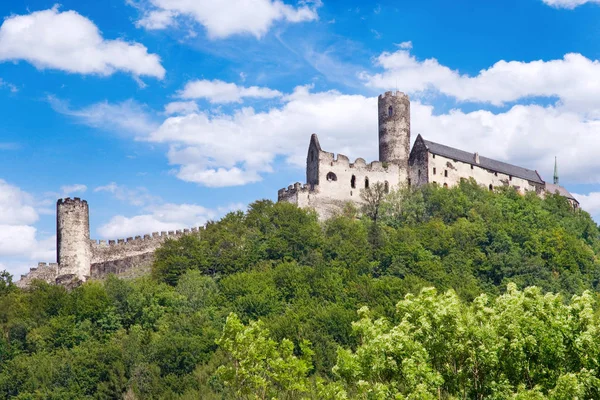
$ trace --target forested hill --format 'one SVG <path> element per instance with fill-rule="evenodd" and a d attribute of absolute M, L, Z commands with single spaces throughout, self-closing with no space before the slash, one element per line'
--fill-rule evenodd
<path fill-rule="evenodd" d="M 0 281 L 0 398 L 37 399 L 117 398 L 132 399 L 304 399 L 388 399 L 579 399 L 600 398 L 600 325 L 597 297 L 600 274 L 598 227 L 586 212 L 573 210 L 566 199 L 554 194 L 542 200 L 533 193 L 522 196 L 511 190 L 488 191 L 469 181 L 452 190 L 430 185 L 414 191 L 402 190 L 368 204 L 361 219 L 350 205 L 340 216 L 319 224 L 315 214 L 286 203 L 254 202 L 246 212 L 230 213 L 218 222 L 210 223 L 202 236 L 185 236 L 158 249 L 152 276 L 129 281 L 110 277 L 104 282 L 89 282 L 72 291 L 38 282 L 28 292 L 16 288 L 7 273 Z"/>

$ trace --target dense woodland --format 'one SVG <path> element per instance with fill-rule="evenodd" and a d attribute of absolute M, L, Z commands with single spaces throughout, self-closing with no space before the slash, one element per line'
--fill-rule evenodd
<path fill-rule="evenodd" d="M 368 203 L 361 211 L 348 206 L 339 216 L 320 224 L 315 214 L 286 203 L 254 202 L 246 212 L 230 213 L 218 222 L 210 222 L 201 236 L 187 236 L 167 242 L 157 252 L 152 275 L 129 281 L 111 277 L 101 282 L 88 282 L 69 292 L 63 288 L 38 282 L 29 290 L 16 289 L 7 273 L 0 275 L 0 398 L 35 399 L 355 399 L 600 399 L 600 326 L 598 301 L 600 241 L 598 227 L 586 212 L 572 210 L 566 199 L 553 195 L 543 200 L 532 193 L 523 196 L 510 189 L 491 192 L 470 181 L 451 189 L 429 186 L 414 190 L 405 189 L 383 196 L 377 186 L 362 194 Z"/>

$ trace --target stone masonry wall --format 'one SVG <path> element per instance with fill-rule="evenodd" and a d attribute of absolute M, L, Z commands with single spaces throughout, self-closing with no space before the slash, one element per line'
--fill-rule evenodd
<path fill-rule="evenodd" d="M 544 190 L 544 185 L 517 177 L 508 175 L 490 170 L 471 164 L 453 160 L 439 155 L 435 155 L 428 152 L 428 170 L 429 182 L 438 184 L 442 186 L 446 185 L 450 187 L 458 184 L 461 179 L 468 179 L 472 177 L 482 186 L 496 188 L 496 187 L 509 186 L 513 187 L 522 194 L 529 191 L 533 191 L 541 195 Z"/>
<path fill-rule="evenodd" d="M 151 234 L 115 240 L 87 240 L 91 260 L 83 279 L 90 277 L 100 279 L 111 273 L 128 277 L 133 269 L 148 271 L 153 261 L 156 249 L 168 239 L 175 239 L 188 234 L 200 234 L 204 227 L 165 232 L 155 232 Z M 37 268 L 31 268 L 29 273 L 22 275 L 16 285 L 24 288 L 30 285 L 33 280 L 40 280 L 54 284 L 59 276 L 65 276 L 59 263 L 39 263 Z"/>

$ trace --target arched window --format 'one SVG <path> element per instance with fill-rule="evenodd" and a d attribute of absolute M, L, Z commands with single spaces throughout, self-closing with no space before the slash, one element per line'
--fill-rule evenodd
<path fill-rule="evenodd" d="M 367 176 L 365 179 L 365 188 L 369 188 L 369 180 Z"/>
<path fill-rule="evenodd" d="M 489 190 L 492 191 L 493 190 L 493 186 L 491 183 L 489 186 Z"/>
<path fill-rule="evenodd" d="M 389 193 L 389 184 L 386 180 L 384 183 L 384 191 L 386 194 Z"/>
<path fill-rule="evenodd" d="M 443 186 L 444 188 L 448 188 L 448 184 L 446 183 L 444 183 Z"/>
<path fill-rule="evenodd" d="M 388 111 L 388 117 L 391 117 L 393 114 L 393 110 L 392 106 L 389 106 Z"/>
<path fill-rule="evenodd" d="M 333 172 L 329 172 L 326 176 L 327 181 L 337 181 L 337 177 Z"/>
<path fill-rule="evenodd" d="M 356 188 L 356 176 L 354 175 L 352 175 L 351 180 L 351 188 Z"/>

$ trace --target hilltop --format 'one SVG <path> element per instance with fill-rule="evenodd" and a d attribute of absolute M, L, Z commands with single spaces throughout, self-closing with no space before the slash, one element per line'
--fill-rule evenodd
<path fill-rule="evenodd" d="M 333 218 L 320 223 L 315 213 L 284 202 L 257 201 L 245 212 L 235 212 L 207 225 L 203 234 L 167 239 L 156 252 L 151 275 L 125 281 L 113 276 L 104 281 L 90 281 L 69 292 L 63 288 L 37 281 L 28 291 L 16 288 L 5 273 L 0 290 L 0 397 L 37 398 L 255 398 L 345 398 L 384 398 L 396 392 L 412 398 L 464 397 L 517 398 L 570 398 L 557 396 L 579 390 L 585 398 L 596 396 L 599 378 L 596 364 L 600 351 L 592 344 L 600 328 L 595 300 L 600 276 L 600 244 L 598 227 L 586 212 L 573 209 L 567 198 L 552 194 L 543 199 L 533 193 L 523 195 L 510 188 L 490 191 L 470 181 L 449 189 L 433 185 L 395 191 L 362 214 L 350 206 Z"/>

